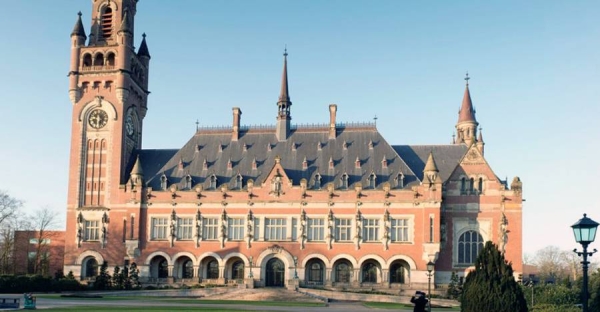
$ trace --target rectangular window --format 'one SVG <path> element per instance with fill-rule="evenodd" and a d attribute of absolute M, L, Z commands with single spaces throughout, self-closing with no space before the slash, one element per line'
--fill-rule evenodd
<path fill-rule="evenodd" d="M 336 241 L 349 241 L 352 239 L 351 234 L 351 219 L 336 219 Z"/>
<path fill-rule="evenodd" d="M 265 230 L 264 239 L 267 240 L 278 241 L 285 240 L 286 236 L 286 219 L 282 218 L 275 218 L 271 219 L 265 219 Z"/>
<path fill-rule="evenodd" d="M 100 228 L 100 221 L 98 220 L 86 220 L 85 223 L 85 240 L 88 241 L 97 241 L 101 238 L 99 236 Z"/>
<path fill-rule="evenodd" d="M 430 216 L 429 223 L 429 242 L 431 242 L 431 244 L 434 240 L 434 220 L 432 216 Z"/>
<path fill-rule="evenodd" d="M 44 238 L 46 239 L 42 239 L 41 245 L 47 245 L 51 243 L 51 239 Z M 39 240 L 36 238 L 31 238 L 29 241 L 30 244 L 34 244 L 37 245 Z"/>
<path fill-rule="evenodd" d="M 392 219 L 391 226 L 391 240 L 394 242 L 407 242 L 409 241 L 408 236 L 408 219 Z"/>
<path fill-rule="evenodd" d="M 244 238 L 244 219 L 240 218 L 230 218 L 228 221 L 228 239 L 231 240 L 243 240 Z"/>
<path fill-rule="evenodd" d="M 154 240 L 165 240 L 167 239 L 168 227 L 168 220 L 165 216 L 165 218 L 152 218 L 152 226 L 151 239 Z"/>
<path fill-rule="evenodd" d="M 193 219 L 191 218 L 179 218 L 178 220 L 177 239 L 180 240 L 191 240 L 193 236 Z"/>
<path fill-rule="evenodd" d="M 364 219 L 363 222 L 364 231 L 363 240 L 366 242 L 373 242 L 378 240 L 379 224 L 379 219 Z"/>
<path fill-rule="evenodd" d="M 260 222 L 260 218 L 256 217 L 254 217 L 254 221 L 253 236 L 253 240 L 257 241 L 260 240 L 260 231 L 261 227 Z"/>
<path fill-rule="evenodd" d="M 206 240 L 217 240 L 218 238 L 218 223 L 219 219 L 217 218 L 204 218 L 203 225 L 203 239 Z"/>
<path fill-rule="evenodd" d="M 325 221 L 324 219 L 317 219 L 309 218 L 307 221 L 308 228 L 307 239 L 309 241 L 324 241 Z"/>

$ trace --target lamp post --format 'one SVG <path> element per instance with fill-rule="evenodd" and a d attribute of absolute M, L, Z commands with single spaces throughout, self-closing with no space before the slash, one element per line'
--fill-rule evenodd
<path fill-rule="evenodd" d="M 253 278 L 253 269 L 252 271 L 253 263 L 253 258 L 251 255 L 249 258 L 249 263 L 250 269 L 248 274 L 248 278 Z"/>
<path fill-rule="evenodd" d="M 430 260 L 427 264 L 427 268 L 428 284 L 428 311 L 431 311 L 431 278 L 433 275 L 433 273 L 432 273 L 435 267 L 434 263 L 431 261 Z"/>
<path fill-rule="evenodd" d="M 294 279 L 298 279 L 299 278 L 297 272 L 297 263 L 298 259 L 297 256 L 295 256 L 293 257 L 294 265 Z"/>
<path fill-rule="evenodd" d="M 578 252 L 577 249 L 572 250 L 580 256 L 583 256 L 583 261 L 581 262 L 583 266 L 583 279 L 582 296 L 583 312 L 588 312 L 588 264 L 587 257 L 592 255 L 598 250 L 594 249 L 592 253 L 587 251 L 587 246 L 595 240 L 596 231 L 599 224 L 588 217 L 584 213 L 584 217 L 571 226 L 573 230 L 576 242 L 581 244 L 583 248 L 583 252 Z"/>

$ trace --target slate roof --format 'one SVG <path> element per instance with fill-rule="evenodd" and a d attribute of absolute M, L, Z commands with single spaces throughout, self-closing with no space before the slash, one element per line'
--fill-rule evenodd
<path fill-rule="evenodd" d="M 179 150 L 142 150 L 140 159 L 147 185 L 156 190 L 161 188 L 161 176 L 167 177 L 168 185 L 177 183 L 180 189 L 185 189 L 185 177 L 189 174 L 192 178 L 192 187 L 200 182 L 206 189 L 210 189 L 210 177 L 214 174 L 217 178 L 217 188 L 224 183 L 229 183 L 229 189 L 234 189 L 237 174 L 242 176 L 244 188 L 248 179 L 253 179 L 255 184 L 262 183 L 275 163 L 275 157 L 279 156 L 286 175 L 292 180 L 294 185 L 299 185 L 301 178 L 307 179 L 309 188 L 313 188 L 317 172 L 321 177 L 322 188 L 332 181 L 338 190 L 340 188 L 342 175 L 348 174 L 348 189 L 353 189 L 354 183 L 361 182 L 366 189 L 372 172 L 376 175 L 376 188 L 381 188 L 384 182 L 389 182 L 392 188 L 397 185 L 395 180 L 401 172 L 404 176 L 404 188 L 419 182 L 423 167 L 417 175 L 384 139 L 374 126 L 368 127 L 343 127 L 338 130 L 337 138 L 330 140 L 328 128 L 302 127 L 293 128 L 287 141 L 277 141 L 274 129 L 259 129 L 245 128 L 240 134 L 239 141 L 231 141 L 231 131 L 199 131 Z M 387 162 L 387 169 L 382 164 L 384 156 Z M 330 159 L 333 160 L 333 169 L 329 168 Z M 303 160 L 306 159 L 307 169 L 303 168 Z M 357 156 L 360 162 L 360 167 L 356 168 Z M 257 166 L 253 170 L 254 160 Z M 317 148 L 320 142 L 322 149 Z"/>
<path fill-rule="evenodd" d="M 466 145 L 462 144 L 458 144 L 456 145 L 401 145 L 393 146 L 393 148 L 417 176 L 418 179 L 422 180 L 423 176 L 423 171 L 430 152 L 433 154 L 440 177 L 444 183 L 450 176 L 468 149 Z"/>

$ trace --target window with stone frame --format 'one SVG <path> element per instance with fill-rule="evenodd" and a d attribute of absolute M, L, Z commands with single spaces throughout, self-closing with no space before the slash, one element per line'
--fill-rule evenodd
<path fill-rule="evenodd" d="M 242 218 L 229 218 L 228 221 L 228 240 L 237 241 L 243 240 L 244 238 L 245 220 Z"/>
<path fill-rule="evenodd" d="M 287 223 L 285 218 L 265 218 L 265 227 L 264 240 L 281 241 L 286 239 L 286 235 Z"/>
<path fill-rule="evenodd" d="M 392 242 L 409 242 L 409 223 L 407 218 L 400 218 L 396 219 L 392 219 L 391 224 L 391 238 Z"/>
<path fill-rule="evenodd" d="M 100 220 L 85 220 L 85 225 L 84 231 L 85 229 L 85 235 L 84 240 L 87 241 L 99 241 L 100 239 Z"/>
<path fill-rule="evenodd" d="M 189 217 L 189 218 L 185 217 L 187 218 L 178 218 L 177 239 L 180 240 L 191 240 L 193 237 L 193 228 L 194 222 L 193 218 Z"/>
<path fill-rule="evenodd" d="M 218 238 L 219 219 L 217 218 L 204 218 L 203 223 L 203 240 L 217 240 Z"/>
<path fill-rule="evenodd" d="M 352 227 L 352 219 L 349 218 L 345 219 L 336 218 L 336 222 L 335 237 L 336 241 L 351 241 L 352 239 L 351 233 Z"/>
<path fill-rule="evenodd" d="M 379 238 L 379 219 L 369 219 L 365 218 L 364 220 L 363 218 L 363 241 L 368 242 L 374 242 L 378 240 Z"/>
<path fill-rule="evenodd" d="M 478 232 L 473 230 L 469 230 L 462 234 L 460 236 L 458 240 L 458 255 L 457 259 L 459 264 L 464 265 L 470 265 L 474 263 L 479 253 L 483 248 L 484 243 L 483 238 Z"/>
<path fill-rule="evenodd" d="M 151 240 L 166 240 L 168 235 L 169 221 L 167 217 L 155 217 L 151 219 L 151 227 L 152 225 L 151 234 Z"/>
<path fill-rule="evenodd" d="M 325 219 L 321 218 L 309 218 L 307 221 L 308 228 L 307 239 L 309 241 L 324 241 L 325 225 Z"/>

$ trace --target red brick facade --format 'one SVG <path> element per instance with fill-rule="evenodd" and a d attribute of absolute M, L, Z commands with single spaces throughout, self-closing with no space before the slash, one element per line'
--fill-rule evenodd
<path fill-rule="evenodd" d="M 80 18 L 73 29 L 70 80 L 70 94 L 73 105 L 71 149 L 65 256 L 65 273 L 72 270 L 77 277 L 89 277 L 96 265 L 106 261 L 110 267 L 135 262 L 140 269 L 143 281 L 222 283 L 246 283 L 259 286 L 321 285 L 335 287 L 420 288 L 427 284 L 426 263 L 435 262 L 434 284 L 448 283 L 452 272 L 465 273 L 485 240 L 491 240 L 501 247 L 517 273 L 522 271 L 522 202 L 520 181 L 516 177 L 511 185 L 496 176 L 484 158 L 484 147 L 467 85 L 457 127 L 456 144 L 427 146 L 390 145 L 372 124 L 341 124 L 336 121 L 337 105 L 329 106 L 329 123 L 318 126 L 290 126 L 291 104 L 287 82 L 287 52 L 277 113 L 277 124 L 272 128 L 240 126 L 241 109 L 233 108 L 233 126 L 219 129 L 201 129 L 179 150 L 141 150 L 142 126 L 147 107 L 150 54 L 144 38 L 137 53 L 133 49 L 133 26 L 137 0 L 94 0 L 92 17 L 103 27 L 93 24 L 88 41 Z"/>
<path fill-rule="evenodd" d="M 15 270 L 15 274 L 34 274 L 36 273 L 47 276 L 53 276 L 58 270 L 63 270 L 64 265 L 65 231 L 44 231 L 41 236 L 39 231 L 15 231 L 15 247 L 14 252 Z M 40 257 L 36 257 L 39 251 Z"/>

